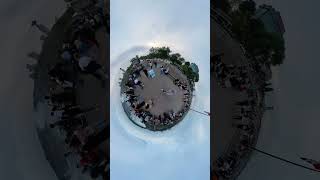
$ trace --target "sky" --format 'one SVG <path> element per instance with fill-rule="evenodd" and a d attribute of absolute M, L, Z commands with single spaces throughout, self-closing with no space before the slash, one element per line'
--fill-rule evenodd
<path fill-rule="evenodd" d="M 210 122 L 208 117 L 190 111 L 183 121 L 171 129 L 163 132 L 152 132 L 135 126 L 125 115 L 120 102 L 120 88 L 118 84 L 121 73 L 119 68 L 125 68 L 130 64 L 129 60 L 137 54 L 145 54 L 150 47 L 169 46 L 172 51 L 179 53 L 187 60 L 198 64 L 200 71 L 200 80 L 197 84 L 192 108 L 209 111 L 210 107 L 210 91 L 209 78 L 210 68 L 209 64 L 210 52 L 210 41 L 209 0 L 166 0 L 160 1 L 140 0 L 136 1 L 124 0 L 111 0 L 111 19 L 110 48 L 111 55 L 110 66 L 110 99 L 111 103 L 110 136 L 111 179 L 124 180 L 128 179 L 157 180 L 169 179 L 174 180 L 183 179 L 190 180 L 199 179 L 204 180 L 210 178 Z"/>
<path fill-rule="evenodd" d="M 320 10 L 319 12 L 320 1 L 308 0 L 255 0 L 259 3 L 265 3 L 270 4 L 280 11 L 286 30 L 285 36 L 286 46 L 286 58 L 283 65 L 274 71 L 273 81 L 275 92 L 267 96 L 267 105 L 273 105 L 275 110 L 266 113 L 263 122 L 257 147 L 265 151 L 304 165 L 309 165 L 299 160 L 299 155 L 320 161 L 320 145 L 318 142 L 320 135 L 319 127 L 320 107 L 320 86 L 318 82 L 320 64 L 319 47 L 320 38 L 319 34 L 320 30 L 320 26 L 316 19 L 320 16 Z M 244 180 L 259 179 L 259 180 L 282 179 L 299 180 L 303 179 L 310 180 L 316 180 L 320 179 L 320 173 L 313 172 L 297 167 L 254 153 L 248 165 L 241 175 L 239 179 Z"/>
<path fill-rule="evenodd" d="M 36 19 L 50 27 L 54 22 L 54 16 L 60 16 L 65 9 L 65 4 L 63 1 L 39 0 L 27 0 L 25 1 L 11 0 L 0 1 L 0 21 L 2 25 L 0 29 L 0 36 L 1 40 L 0 44 L 1 64 L 0 79 L 1 83 L 0 92 L 0 139 L 1 143 L 0 160 L 0 179 L 21 180 L 55 180 L 57 179 L 51 167 L 46 159 L 38 138 L 35 126 L 35 120 L 36 116 L 33 110 L 33 101 L 32 97 L 33 89 L 33 81 L 28 77 L 28 73 L 25 67 L 26 63 L 32 63 L 33 61 L 27 58 L 26 54 L 31 51 L 40 52 L 41 42 L 39 38 L 41 34 L 34 29 L 30 28 L 30 24 L 33 19 Z"/>

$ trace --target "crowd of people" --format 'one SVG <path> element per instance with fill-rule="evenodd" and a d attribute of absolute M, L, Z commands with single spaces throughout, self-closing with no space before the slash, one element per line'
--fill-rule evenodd
<path fill-rule="evenodd" d="M 97 122 L 91 122 L 87 117 L 88 114 L 99 110 L 98 105 L 90 107 L 84 107 L 79 105 L 76 99 L 76 89 L 80 84 L 76 77 L 80 74 L 86 74 L 91 75 L 101 82 L 103 87 L 105 86 L 107 77 L 102 66 L 97 62 L 98 54 L 95 50 L 99 48 L 99 44 L 94 35 L 98 29 L 105 25 L 104 17 L 102 7 L 94 6 L 81 12 L 76 12 L 72 19 L 71 25 L 68 29 L 65 40 L 58 53 L 58 62 L 48 69 L 49 85 L 49 94 L 44 97 L 51 109 L 51 119 L 49 123 L 49 128 L 57 128 L 64 137 L 65 145 L 67 150 L 64 154 L 66 158 L 71 155 L 74 155 L 78 161 L 76 164 L 77 168 L 82 168 L 82 173 L 88 173 L 94 179 L 100 176 L 104 178 L 109 177 L 109 161 L 108 154 L 106 150 L 107 146 L 103 145 L 109 138 L 109 127 L 104 118 Z"/>
<path fill-rule="evenodd" d="M 241 91 L 248 89 L 249 83 L 248 71 L 245 66 L 236 66 L 232 64 L 228 65 L 222 62 L 221 58 L 218 58 L 215 62 L 215 68 L 214 73 L 215 71 L 216 75 L 219 85 L 221 85 L 223 87 L 232 87 Z"/>
<path fill-rule="evenodd" d="M 191 100 L 191 91 L 187 83 L 178 78 L 174 78 L 169 72 L 169 66 L 164 63 L 160 67 L 158 60 L 154 59 L 148 60 L 140 60 L 137 62 L 132 64 L 132 68 L 127 80 L 126 80 L 124 89 L 124 93 L 127 98 L 127 102 L 131 112 L 140 119 L 142 123 L 146 125 L 146 127 L 152 130 L 163 130 L 167 128 L 171 127 L 177 123 L 183 116 L 190 106 Z M 143 75 L 150 79 L 154 78 L 147 72 L 149 72 L 158 68 L 160 69 L 160 76 L 168 76 L 168 78 L 172 79 L 174 84 L 181 90 L 184 94 L 183 98 L 184 106 L 181 110 L 177 112 L 172 111 L 164 112 L 159 115 L 155 115 L 150 112 L 150 110 L 154 105 L 154 99 L 144 99 L 136 93 L 135 89 L 138 88 L 144 89 L 144 84 L 141 80 L 141 76 Z M 160 89 L 162 94 L 168 96 L 172 96 L 177 92 L 173 89 Z M 142 75 L 141 70 L 143 73 Z"/>
<path fill-rule="evenodd" d="M 233 126 L 237 135 L 233 138 L 230 146 L 224 155 L 218 158 L 215 163 L 214 172 L 218 177 L 228 179 L 235 176 L 237 168 L 241 167 L 242 160 L 248 158 L 246 157 L 251 151 L 250 147 L 255 146 L 260 122 L 263 112 L 263 97 L 265 92 L 272 91 L 270 87 L 270 83 L 265 82 L 257 88 L 256 87 L 257 83 L 253 77 L 255 72 L 250 70 L 249 65 L 242 65 L 238 66 L 224 63 L 222 58 L 223 54 L 220 55 L 215 57 L 214 58 L 213 70 L 215 78 L 220 86 L 224 88 L 233 88 L 242 92 L 245 94 L 243 98 L 235 104 L 236 108 L 236 114 L 233 115 Z"/>

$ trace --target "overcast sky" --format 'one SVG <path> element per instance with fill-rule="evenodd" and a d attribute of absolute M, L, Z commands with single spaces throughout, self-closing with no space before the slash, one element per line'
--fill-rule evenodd
<path fill-rule="evenodd" d="M 138 128 L 129 121 L 122 109 L 119 98 L 119 91 L 118 80 L 120 76 L 119 67 L 123 68 L 127 66 L 130 59 L 137 54 L 146 53 L 151 46 L 169 46 L 174 52 L 178 52 L 187 60 L 198 64 L 200 71 L 200 81 L 196 87 L 196 93 L 192 107 L 197 109 L 209 111 L 210 107 L 209 62 L 210 53 L 209 0 L 166 0 L 160 1 L 140 0 L 136 1 L 126 0 L 111 0 L 111 7 L 111 119 L 111 178 L 119 180 L 133 179 L 150 180 L 159 180 L 168 179 L 173 180 L 184 179 L 191 180 L 200 179 L 202 180 L 209 179 L 209 160 L 210 126 L 208 117 L 191 112 L 187 116 L 183 121 L 173 128 L 163 133 L 156 133 Z"/>
<path fill-rule="evenodd" d="M 320 16 L 320 1 L 310 0 L 256 0 L 260 3 L 265 2 L 272 5 L 281 12 L 286 30 L 285 36 L 286 44 L 286 57 L 285 62 L 276 72 L 273 80 L 277 90 L 273 95 L 267 97 L 268 105 L 275 105 L 275 110 L 267 114 L 262 126 L 260 137 L 258 144 L 258 148 L 283 157 L 301 164 L 308 165 L 299 160 L 299 156 L 303 156 L 315 159 L 320 161 L 320 145 L 318 141 L 320 137 L 320 133 L 319 129 L 320 125 L 320 94 L 319 96 L 320 88 L 319 81 L 320 73 L 319 69 L 320 65 L 319 57 L 320 27 L 317 20 Z M 320 179 L 320 173 L 311 172 L 264 156 L 265 155 L 255 154 L 245 170 L 240 177 L 241 180 L 256 179 L 262 180 L 279 179 L 302 180 L 300 179 L 312 180 L 316 180 Z"/>

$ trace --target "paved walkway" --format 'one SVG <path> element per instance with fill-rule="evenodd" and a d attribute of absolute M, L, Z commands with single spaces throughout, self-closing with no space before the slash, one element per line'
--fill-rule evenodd
<path fill-rule="evenodd" d="M 158 62 L 158 66 L 152 68 L 155 72 L 156 76 L 154 78 L 150 78 L 146 77 L 144 73 L 141 73 L 141 80 L 144 84 L 144 89 L 136 88 L 136 94 L 142 97 L 146 102 L 152 98 L 154 105 L 150 108 L 150 112 L 154 115 L 158 116 L 163 114 L 164 112 L 168 112 L 172 110 L 177 113 L 179 111 L 183 109 L 184 105 L 183 99 L 184 95 L 184 91 L 179 88 L 178 86 L 173 83 L 173 79 L 169 76 L 160 74 L 160 66 L 165 65 L 169 67 L 171 73 L 179 71 L 176 67 L 167 63 Z M 168 95 L 164 93 L 161 89 L 168 91 L 173 90 L 175 93 L 172 95 Z M 175 73 L 178 79 L 186 79 L 184 75 L 180 73 Z"/>
<path fill-rule="evenodd" d="M 248 93 L 236 91 L 227 88 L 221 89 L 215 81 L 215 77 L 211 78 L 213 86 L 214 105 L 213 141 L 214 141 L 212 151 L 213 163 L 216 163 L 217 158 L 227 159 L 235 153 L 238 153 L 240 141 L 242 136 L 245 136 L 241 130 L 232 127 L 233 120 L 232 116 L 237 112 L 234 103 L 239 100 L 244 100 L 248 99 Z M 263 85 L 266 79 L 263 77 L 257 77 L 257 73 L 252 69 L 251 64 L 245 56 L 239 43 L 234 40 L 223 28 L 212 19 L 211 20 L 211 25 L 217 28 L 212 29 L 214 36 L 211 36 L 212 44 L 219 44 L 219 46 L 214 46 L 212 50 L 212 54 L 217 54 L 224 53 L 222 60 L 225 64 L 233 64 L 237 66 L 241 65 L 247 68 L 251 86 L 248 88 L 252 91 L 256 104 L 252 110 L 253 119 L 251 121 L 253 124 L 254 129 L 252 134 L 243 138 L 248 140 L 249 146 L 255 146 L 259 135 L 260 125 L 264 109 L 264 93 L 259 89 L 261 85 Z M 248 149 L 241 152 L 240 156 L 235 157 L 233 167 L 228 170 L 232 173 L 226 176 L 230 179 L 236 179 L 246 165 L 251 155 L 251 150 Z"/>
<path fill-rule="evenodd" d="M 165 111 L 167 113 L 172 110 L 177 113 L 184 110 L 184 114 L 182 114 L 182 117 L 172 123 L 155 125 L 152 123 L 143 123 L 141 119 L 133 115 L 129 102 L 123 102 L 122 105 L 127 115 L 132 122 L 141 128 L 145 128 L 156 131 L 161 131 L 166 130 L 174 126 L 181 121 L 189 110 L 190 106 L 185 107 L 184 97 L 184 93 L 186 93 L 186 90 L 182 90 L 176 85 L 173 82 L 174 79 L 179 79 L 183 83 L 187 83 L 189 92 L 192 94 L 192 88 L 188 79 L 175 65 L 170 64 L 167 60 L 157 59 L 157 68 L 153 67 L 157 76 L 149 79 L 141 70 L 140 74 L 141 74 L 140 80 L 145 84 L 143 89 L 139 87 L 135 88 L 135 95 L 137 95 L 146 102 L 150 100 L 154 101 L 154 105 L 150 111 L 155 116 L 163 115 Z M 129 73 L 127 70 L 124 74 L 123 79 L 121 83 L 121 95 L 126 91 L 125 85 L 129 77 Z M 160 67 L 163 65 L 169 67 L 169 75 L 160 75 Z M 140 62 L 146 66 L 144 67 L 149 67 L 147 60 Z M 169 91 L 173 90 L 174 93 L 168 93 L 174 95 L 169 95 L 161 90 Z M 190 105 L 192 101 L 192 96 L 188 104 Z M 155 59 L 150 60 L 154 61 Z"/>
<path fill-rule="evenodd" d="M 212 95 L 213 101 L 212 107 L 214 108 L 213 119 L 213 132 L 211 135 L 213 139 L 212 152 L 213 162 L 219 157 L 227 150 L 232 139 L 235 134 L 235 129 L 236 128 L 232 127 L 233 119 L 232 117 L 235 113 L 236 105 L 235 107 L 235 102 L 245 97 L 243 93 L 231 88 L 224 88 L 220 87 L 214 77 L 212 77 L 211 82 L 213 91 Z M 211 28 L 211 34 L 215 35 L 211 37 L 211 44 L 219 44 L 219 46 L 213 46 L 211 50 L 213 54 L 224 53 L 223 62 L 227 64 L 232 64 L 239 65 L 243 62 L 244 56 L 240 48 L 239 44 L 232 39 L 223 29 L 219 28 L 219 25 L 213 20 L 211 20 L 211 26 L 217 28 Z"/>

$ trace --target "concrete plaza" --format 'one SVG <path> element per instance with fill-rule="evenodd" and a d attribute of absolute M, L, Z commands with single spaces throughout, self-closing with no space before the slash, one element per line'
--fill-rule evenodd
<path fill-rule="evenodd" d="M 166 112 L 172 111 L 177 112 L 183 109 L 184 105 L 185 104 L 183 100 L 185 91 L 180 89 L 177 85 L 175 85 L 173 81 L 175 77 L 175 79 L 179 79 L 183 81 L 188 82 L 186 76 L 178 69 L 174 66 L 168 63 L 157 61 L 158 63 L 157 67 L 152 66 L 156 75 L 154 78 L 148 77 L 143 73 L 141 73 L 141 80 L 144 84 L 144 88 L 136 88 L 135 93 L 147 102 L 152 99 L 153 105 L 151 106 L 150 111 L 153 115 L 157 116 L 161 115 Z M 169 68 L 170 75 L 166 75 L 162 74 L 160 68 L 162 65 Z M 172 91 L 173 93 L 169 95 L 162 91 L 162 89 L 166 91 Z"/>

